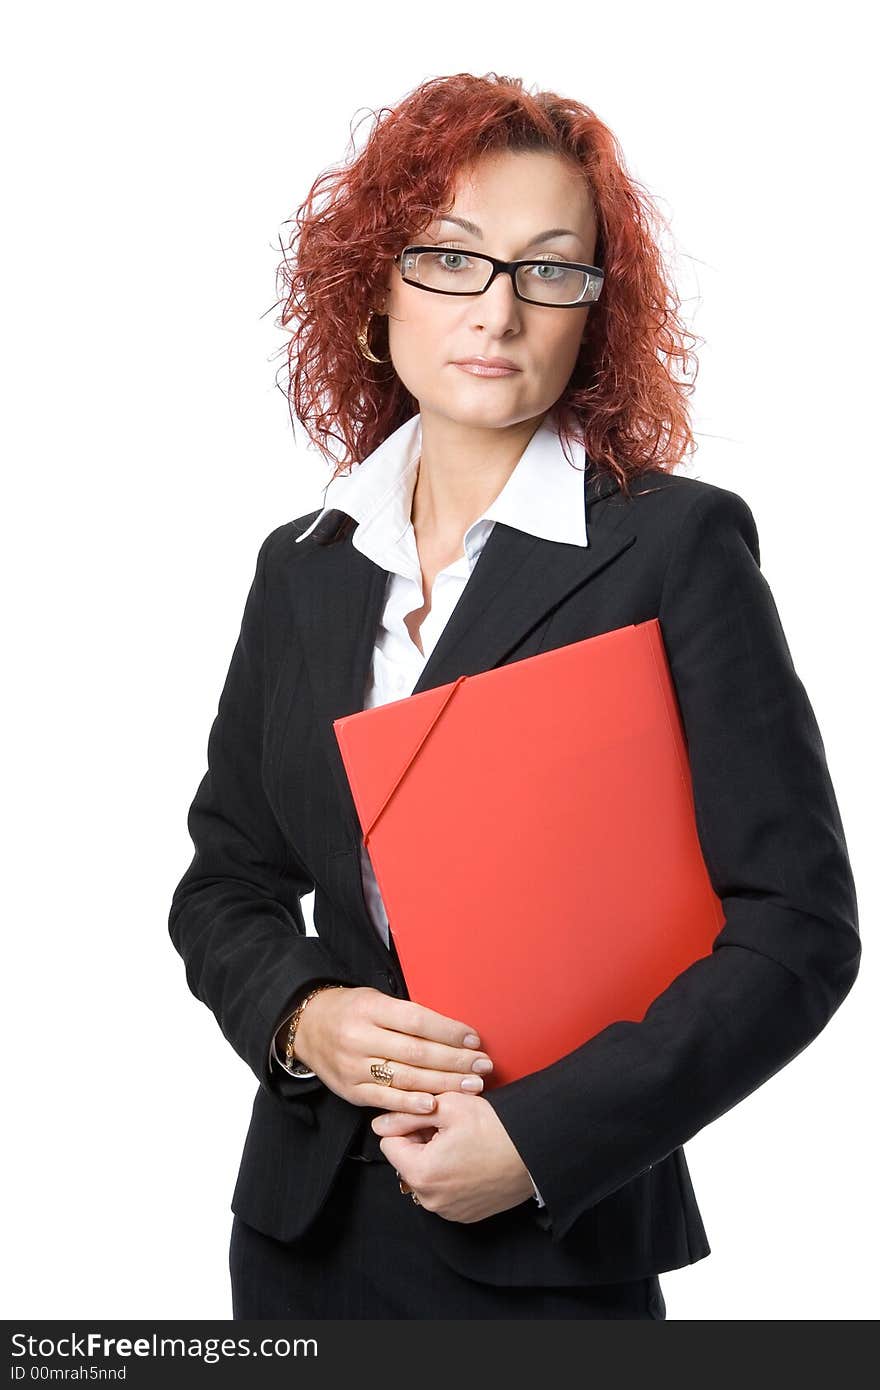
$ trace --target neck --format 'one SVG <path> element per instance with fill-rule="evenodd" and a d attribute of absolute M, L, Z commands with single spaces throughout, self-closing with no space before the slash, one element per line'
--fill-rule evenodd
<path fill-rule="evenodd" d="M 503 428 L 476 427 L 427 412 L 421 412 L 421 454 L 412 503 L 411 519 L 417 536 L 430 536 L 454 545 L 502 490 L 531 439 L 548 412 Z"/>

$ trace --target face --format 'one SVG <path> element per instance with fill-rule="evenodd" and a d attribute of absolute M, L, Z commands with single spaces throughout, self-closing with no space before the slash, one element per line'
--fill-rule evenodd
<path fill-rule="evenodd" d="M 395 264 L 389 277 L 385 306 L 388 316 L 390 353 L 397 374 L 418 402 L 423 417 L 433 415 L 476 428 L 501 428 L 543 416 L 561 396 L 573 370 L 591 306 L 564 308 L 526 303 L 515 296 L 510 275 L 499 275 L 482 295 L 454 296 L 428 292 L 404 282 Z M 597 224 L 589 189 L 578 168 L 561 157 L 547 152 L 508 152 L 485 155 L 459 177 L 452 209 L 407 239 L 412 244 L 445 246 L 460 252 L 482 252 L 507 261 L 544 258 L 594 264 Z M 480 375 L 456 363 L 473 356 L 508 359 L 517 369 L 504 375 Z M 466 230 L 455 218 L 474 224 Z"/>

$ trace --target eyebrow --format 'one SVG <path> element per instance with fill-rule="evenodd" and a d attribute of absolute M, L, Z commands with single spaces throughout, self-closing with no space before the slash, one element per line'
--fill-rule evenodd
<path fill-rule="evenodd" d="M 570 229 L 562 228 L 551 228 L 539 234 L 527 243 L 527 246 L 534 246 L 546 241 L 563 236 L 570 236 L 580 240 L 579 234 Z M 478 239 L 482 239 L 481 229 L 474 223 L 466 219 L 450 215 L 438 218 L 439 223 L 446 222 L 455 224 Z"/>

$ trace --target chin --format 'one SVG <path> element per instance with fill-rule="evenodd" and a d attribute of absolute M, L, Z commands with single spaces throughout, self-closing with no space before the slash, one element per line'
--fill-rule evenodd
<path fill-rule="evenodd" d="M 468 398 L 440 403 L 427 407 L 459 424 L 477 428 L 503 428 L 520 422 L 539 412 L 514 399 L 513 393 L 506 394 L 503 398 L 499 391 L 497 400 L 474 399 L 475 393 L 468 393 Z"/>

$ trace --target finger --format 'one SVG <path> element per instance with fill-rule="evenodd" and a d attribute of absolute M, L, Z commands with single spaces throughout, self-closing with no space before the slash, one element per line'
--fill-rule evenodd
<path fill-rule="evenodd" d="M 427 1117 L 420 1115 L 394 1112 L 375 1117 L 371 1122 L 371 1127 L 376 1134 L 382 1137 L 413 1134 L 425 1128 L 426 1124 L 431 1125 L 432 1129 L 440 1125 L 439 1117 Z"/>
<path fill-rule="evenodd" d="M 452 1091 L 474 1094 L 481 1094 L 484 1087 L 484 1078 L 479 1074 L 428 1070 L 402 1062 L 387 1052 L 385 1058 L 393 1073 L 393 1085 L 396 1089 L 411 1092 L 422 1092 L 433 1095 L 443 1092 Z M 389 1104 L 382 1108 L 397 1108 Z M 409 1105 L 406 1109 L 414 1108 Z"/>
<path fill-rule="evenodd" d="M 358 1086 L 358 1103 L 366 1107 L 384 1110 L 388 1109 L 409 1113 L 421 1117 L 422 1122 L 436 1110 L 436 1095 L 417 1090 L 405 1090 L 376 1083 Z"/>
<path fill-rule="evenodd" d="M 423 1048 L 429 1046 L 417 1038 L 412 1038 L 386 1030 L 377 1035 L 377 1047 L 383 1050 L 376 1055 L 391 1066 L 393 1086 L 403 1091 L 426 1091 L 431 1095 L 437 1095 L 441 1091 L 463 1091 L 467 1093 L 480 1095 L 484 1086 L 484 1074 L 471 1072 L 436 1072 L 409 1060 L 423 1055 Z M 394 1109 L 391 1104 L 386 1109 Z"/>
<path fill-rule="evenodd" d="M 369 999 L 368 1010 L 373 1022 L 384 1028 L 437 1042 L 456 1049 L 465 1048 L 472 1050 L 480 1046 L 478 1030 L 470 1025 L 450 1018 L 414 1001 L 396 999 L 379 991 L 373 991 Z"/>
<path fill-rule="evenodd" d="M 490 1075 L 493 1069 L 492 1059 L 483 1051 L 462 1047 L 450 1047 L 426 1038 L 392 1029 L 378 1029 L 370 1040 L 369 1046 L 390 1060 L 403 1063 L 409 1066 L 438 1073 L 454 1073 L 460 1075 Z M 426 1090 L 428 1083 L 422 1083 Z M 452 1085 L 459 1084 L 453 1080 Z"/>

